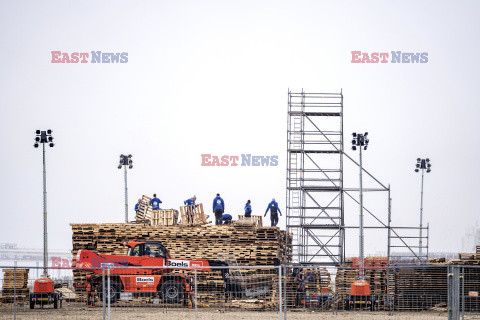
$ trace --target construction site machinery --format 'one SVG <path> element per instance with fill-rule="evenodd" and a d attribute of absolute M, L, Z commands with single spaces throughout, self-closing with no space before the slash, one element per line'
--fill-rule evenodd
<path fill-rule="evenodd" d="M 351 284 L 351 293 L 349 297 L 345 301 L 345 309 L 348 310 L 363 308 L 368 308 L 372 311 L 375 311 L 376 301 L 375 297 L 371 293 L 370 288 L 370 284 L 364 280 L 360 279 Z"/>
<path fill-rule="evenodd" d="M 53 308 L 57 309 L 60 302 L 61 307 L 61 293 L 55 292 L 54 283 L 52 279 L 46 278 L 41 278 L 34 281 L 34 288 L 33 292 L 29 294 L 29 299 L 30 309 L 34 309 L 36 305 L 40 305 L 43 309 L 43 306 L 53 304 Z"/>
<path fill-rule="evenodd" d="M 208 272 L 213 270 L 209 267 L 220 267 L 225 284 L 225 289 L 236 290 L 228 281 L 228 264 L 220 261 L 197 259 L 199 260 L 186 260 L 172 259 L 167 248 L 160 241 L 149 241 L 141 242 L 134 241 L 123 243 L 129 248 L 127 255 L 116 255 L 100 254 L 87 250 L 79 250 L 76 259 L 76 268 L 94 273 L 86 275 L 86 283 L 75 286 L 87 288 L 87 303 L 93 306 L 97 295 L 103 301 L 103 293 L 112 304 L 121 298 L 122 294 L 127 293 L 131 296 L 135 294 L 145 296 L 160 296 L 164 303 L 176 303 L 193 301 L 192 297 L 194 293 L 192 286 L 195 279 L 183 274 L 172 274 L 173 270 L 185 269 L 194 269 L 199 272 Z M 110 283 L 109 288 L 104 288 L 105 284 L 102 278 L 108 271 L 110 276 Z"/>

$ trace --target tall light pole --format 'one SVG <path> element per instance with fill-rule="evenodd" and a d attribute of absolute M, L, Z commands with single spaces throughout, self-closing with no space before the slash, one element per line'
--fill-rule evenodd
<path fill-rule="evenodd" d="M 131 154 L 127 155 L 121 154 L 120 157 L 120 162 L 118 166 L 118 170 L 122 168 L 123 165 L 124 169 L 124 175 L 125 195 L 125 223 L 128 223 L 128 198 L 127 177 L 127 165 L 129 169 L 133 169 L 133 163 L 132 156 Z"/>
<path fill-rule="evenodd" d="M 363 207 L 363 196 L 362 163 L 362 149 L 366 151 L 369 141 L 367 137 L 369 132 L 365 132 L 364 134 L 358 134 L 354 132 L 352 142 L 352 149 L 355 150 L 359 147 L 359 167 L 360 171 L 359 174 L 359 200 L 360 204 L 359 233 L 359 265 L 360 269 L 359 276 L 360 280 L 365 280 L 364 255 L 364 242 Z"/>
<path fill-rule="evenodd" d="M 39 148 L 39 144 L 42 144 L 43 150 L 43 212 L 43 230 L 43 250 L 43 260 L 44 258 L 43 265 L 44 269 L 43 273 L 43 277 L 48 277 L 48 244 L 47 221 L 47 202 L 46 179 L 46 170 L 45 147 L 46 142 L 50 147 L 54 146 L 52 134 L 52 130 L 49 130 L 44 131 L 36 130 L 36 134 L 34 146 L 35 148 Z"/>
<path fill-rule="evenodd" d="M 421 193 L 420 214 L 420 226 L 419 247 L 419 255 L 420 259 L 421 259 L 423 251 L 423 217 L 423 196 L 424 178 L 424 174 L 426 170 L 427 174 L 431 172 L 431 165 L 429 157 L 425 159 L 417 158 L 417 162 L 415 170 L 415 172 L 419 172 L 421 170 L 422 175 L 421 186 Z"/>

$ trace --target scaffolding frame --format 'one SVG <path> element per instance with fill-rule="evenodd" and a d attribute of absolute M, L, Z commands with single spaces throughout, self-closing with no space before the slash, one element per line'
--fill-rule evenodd
<path fill-rule="evenodd" d="M 343 120 L 343 93 L 307 93 L 302 88 L 302 92 L 288 92 L 286 196 L 286 224 L 287 232 L 292 234 L 293 263 L 312 264 L 320 262 L 325 265 L 339 266 L 345 263 L 345 229 L 358 229 L 360 226 L 346 226 L 344 211 L 345 199 L 350 199 L 360 206 L 359 200 L 351 194 L 359 192 L 359 188 L 344 188 L 344 156 L 358 168 L 360 164 L 347 154 L 344 149 Z M 385 223 L 364 205 L 364 211 L 378 222 L 377 226 L 365 225 L 364 229 L 382 229 L 388 231 L 387 244 L 387 254 L 389 263 L 394 259 L 398 259 L 404 256 L 392 254 L 392 248 L 406 248 L 413 258 L 420 262 L 428 258 L 428 247 L 429 227 L 423 227 L 426 233 L 425 255 L 421 256 L 415 249 L 420 248 L 407 244 L 406 239 L 414 238 L 418 240 L 418 236 L 400 236 L 400 230 L 420 230 L 420 227 L 392 227 L 391 222 L 391 192 L 390 185 L 386 186 L 363 167 L 362 172 L 374 180 L 378 187 L 372 188 L 363 188 L 363 192 L 387 192 L 387 223 Z M 322 126 L 324 122 L 329 125 L 324 130 Z M 391 242 L 399 239 L 399 244 Z"/>

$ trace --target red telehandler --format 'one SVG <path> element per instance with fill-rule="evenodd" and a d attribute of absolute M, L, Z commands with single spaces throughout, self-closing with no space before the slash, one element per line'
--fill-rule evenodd
<path fill-rule="evenodd" d="M 106 294 L 106 299 L 113 303 L 120 299 L 121 292 L 144 295 L 154 295 L 159 294 L 164 303 L 175 303 L 186 302 L 188 297 L 193 295 L 193 279 L 184 274 L 171 274 L 174 269 L 196 268 L 197 271 L 204 272 L 211 271 L 211 266 L 221 266 L 222 276 L 225 282 L 225 287 L 229 292 L 238 290 L 237 285 L 229 283 L 228 264 L 222 261 L 206 260 L 184 260 L 172 259 L 167 248 L 160 241 L 149 241 L 141 242 L 133 241 L 123 243 L 129 247 L 127 255 L 116 255 L 100 254 L 87 250 L 79 250 L 76 259 L 76 268 L 95 273 L 87 275 L 85 284 L 77 284 L 77 287 L 85 287 L 87 291 L 87 303 L 93 306 L 95 301 L 94 297 L 97 293 L 101 301 L 103 298 L 103 291 L 102 273 L 104 268 L 107 275 L 106 268 L 110 268 L 111 279 L 110 284 L 110 295 Z M 107 287 L 104 292 L 108 292 Z"/>

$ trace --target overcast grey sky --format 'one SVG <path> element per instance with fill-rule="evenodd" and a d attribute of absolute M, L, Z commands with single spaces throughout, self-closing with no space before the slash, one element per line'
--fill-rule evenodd
<path fill-rule="evenodd" d="M 156 192 L 166 208 L 176 208 L 193 194 L 209 209 L 215 193 L 221 192 L 228 211 L 235 216 L 243 211 L 245 200 L 252 199 L 254 214 L 262 214 L 272 197 L 278 198 L 282 210 L 285 205 L 287 89 L 315 92 L 338 92 L 343 87 L 345 107 L 345 135 L 355 131 L 370 131 L 370 146 L 364 157 L 365 166 L 383 182 L 392 185 L 393 224 L 410 225 L 418 223 L 420 175 L 413 172 L 416 157 L 431 157 L 434 168 L 425 180 L 425 221 L 430 222 L 430 251 L 459 251 L 464 230 L 478 219 L 480 174 L 476 167 L 479 154 L 478 108 L 480 4 L 476 1 L 276 1 L 1 1 L 0 6 L 0 151 L 2 220 L 0 242 L 16 242 L 21 246 L 42 247 L 42 181 L 41 150 L 33 148 L 35 129 L 53 129 L 56 146 L 47 152 L 49 238 L 50 248 L 71 248 L 71 222 L 123 222 L 123 173 L 116 168 L 120 153 L 133 153 L 134 168 L 129 171 L 130 209 L 139 196 Z M 202 153 L 220 155 L 279 155 L 279 165 L 275 167 L 201 167 Z M 128 64 L 51 64 L 51 53 L 54 49 L 64 52 L 128 52 Z M 428 64 L 351 64 L 352 50 L 368 52 L 428 52 Z M 386 249 L 386 237 L 366 232 L 366 254 Z M 347 224 L 357 224 L 358 208 L 347 204 Z M 380 210 L 386 201 L 367 194 L 365 204 Z M 355 254 L 357 249 L 356 234 L 347 234 L 347 253 Z M 356 170 L 346 169 L 346 185 L 358 187 Z"/>

